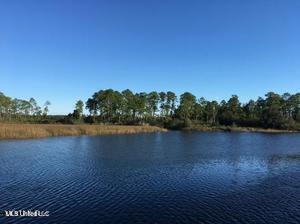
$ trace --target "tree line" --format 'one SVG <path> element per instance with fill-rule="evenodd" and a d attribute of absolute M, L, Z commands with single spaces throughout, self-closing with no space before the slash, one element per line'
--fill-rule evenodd
<path fill-rule="evenodd" d="M 128 89 L 120 92 L 112 89 L 105 89 L 94 93 L 85 103 L 81 100 L 77 101 L 73 112 L 65 116 L 48 116 L 50 102 L 46 101 L 42 108 L 39 106 L 34 98 L 27 100 L 12 98 L 7 96 L 0 92 L 0 121 L 4 121 L 58 123 L 101 123 L 124 124 L 146 124 L 163 126 L 169 128 L 178 128 L 187 127 L 193 125 L 218 126 L 222 125 L 229 126 L 254 127 L 286 129 L 300 129 L 300 93 L 293 94 L 285 93 L 282 95 L 272 92 L 267 93 L 264 97 L 260 97 L 256 100 L 250 100 L 246 103 L 241 103 L 238 96 L 234 95 L 227 101 L 223 100 L 220 102 L 214 100 L 210 101 L 202 97 L 198 98 L 190 92 L 186 92 L 177 97 L 173 91 L 161 92 L 153 91 L 148 93 L 144 92 L 139 92 L 135 93 Z M 89 114 L 84 115 L 84 108 L 86 108 Z"/>
<path fill-rule="evenodd" d="M 86 108 L 89 112 L 89 116 L 85 118 L 85 122 L 103 122 L 123 124 L 140 124 L 147 123 L 157 125 L 162 125 L 168 127 L 185 126 L 189 126 L 193 124 L 216 126 L 221 125 L 249 127 L 277 128 L 282 129 L 293 129 L 299 127 L 300 119 L 300 93 L 293 94 L 285 93 L 282 95 L 272 92 L 267 93 L 264 97 L 259 97 L 256 101 L 252 100 L 246 103 L 241 103 L 238 96 L 234 94 L 228 101 L 222 100 L 220 103 L 214 100 L 209 101 L 202 97 L 198 99 L 191 92 L 186 92 L 177 97 L 175 93 L 170 91 L 166 92 L 159 92 L 153 91 L 149 93 L 143 92 L 135 93 L 128 89 L 121 92 L 111 89 L 106 89 L 94 93 L 86 102 Z M 78 100 L 75 111 L 77 118 L 81 117 L 83 112 L 83 102 Z"/>
<path fill-rule="evenodd" d="M 0 92 L 0 121 L 17 121 L 21 122 L 26 121 L 36 121 L 41 120 L 47 117 L 49 111 L 49 107 L 51 103 L 48 101 L 46 101 L 42 108 L 37 103 L 37 102 L 33 97 L 28 100 L 13 98 L 10 97 L 5 95 L 4 93 Z"/>

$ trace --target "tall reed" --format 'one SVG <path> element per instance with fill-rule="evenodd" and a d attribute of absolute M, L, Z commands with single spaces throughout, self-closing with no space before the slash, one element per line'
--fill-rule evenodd
<path fill-rule="evenodd" d="M 48 124 L 0 124 L 0 139 L 19 139 L 38 138 L 58 136 L 66 136 L 89 135 L 98 135 L 121 134 L 149 133 L 152 132 L 166 131 L 167 130 L 162 128 L 151 126 L 137 126 L 115 125 L 70 125 Z"/>

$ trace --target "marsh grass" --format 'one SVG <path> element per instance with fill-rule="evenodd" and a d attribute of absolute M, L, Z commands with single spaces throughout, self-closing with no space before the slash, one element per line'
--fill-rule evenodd
<path fill-rule="evenodd" d="M 39 138 L 59 136 L 67 136 L 90 135 L 99 135 L 122 134 L 149 133 L 154 132 L 165 131 L 167 130 L 162 128 L 151 126 L 137 126 L 115 125 L 70 125 L 48 124 L 0 124 L 0 139 L 22 139 Z"/>
<path fill-rule="evenodd" d="M 290 130 L 272 129 L 268 128 L 268 129 L 259 128 L 249 127 L 243 127 L 225 126 L 213 126 L 197 125 L 193 125 L 187 128 L 183 128 L 182 130 L 191 131 L 196 131 L 213 132 L 217 131 L 232 132 L 250 132 L 269 133 L 295 133 L 300 131 L 300 130 Z"/>

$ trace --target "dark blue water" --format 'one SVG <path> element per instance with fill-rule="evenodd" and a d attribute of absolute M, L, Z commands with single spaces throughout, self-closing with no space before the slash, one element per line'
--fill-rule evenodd
<path fill-rule="evenodd" d="M 66 137 L 18 141 L 0 141 L 0 210 L 46 210 L 50 212 L 50 217 L 0 217 L 0 223 L 87 223 L 173 223 L 229 223 L 300 223 L 300 134 L 216 133 L 185 132 L 170 132 L 166 133 L 93 137 Z"/>

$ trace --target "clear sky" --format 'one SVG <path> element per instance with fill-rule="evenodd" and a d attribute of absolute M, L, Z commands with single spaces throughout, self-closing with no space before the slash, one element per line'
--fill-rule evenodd
<path fill-rule="evenodd" d="M 238 94 L 243 102 L 251 98 L 255 99 L 269 91 L 294 93 L 300 91 L 300 0 L 253 0 L 249 1 L 237 0 L 123 0 L 48 0 L 0 0 L 0 91 L 10 96 L 20 98 L 36 98 L 40 104 L 47 100 L 51 101 L 50 113 L 57 114 L 72 112 L 75 101 L 79 99 L 85 100 L 99 89 L 111 88 L 121 90 L 128 88 L 134 91 L 173 91 L 178 94 L 188 90 L 198 97 L 203 96 L 210 100 L 228 99 L 233 94 Z"/>

